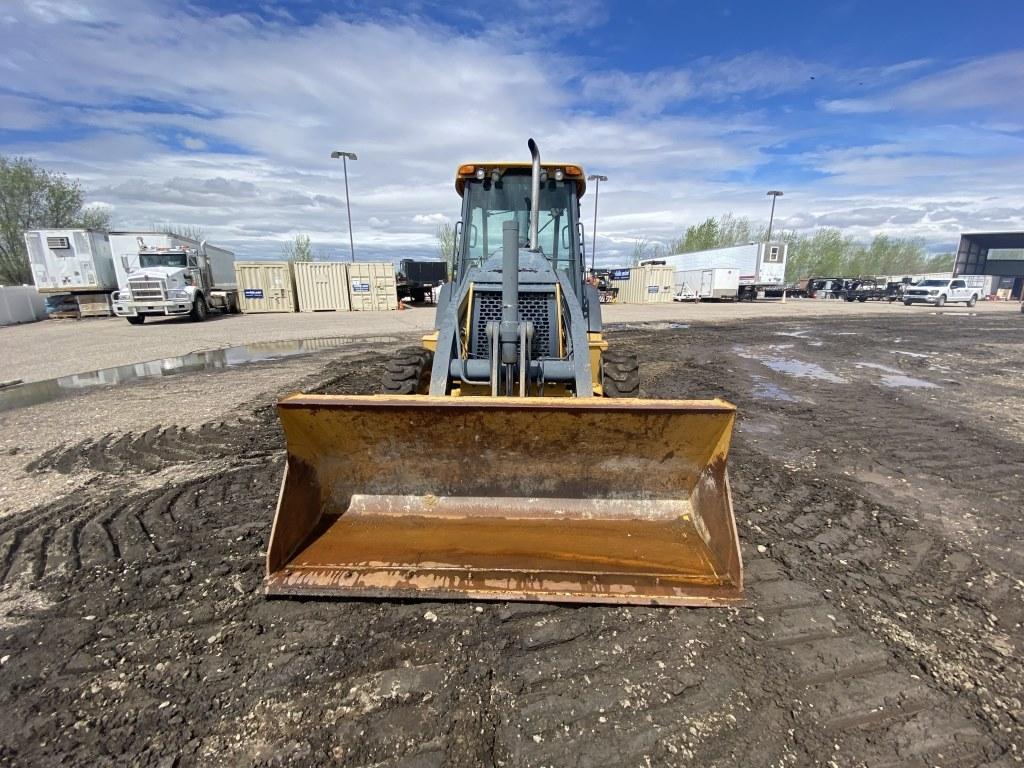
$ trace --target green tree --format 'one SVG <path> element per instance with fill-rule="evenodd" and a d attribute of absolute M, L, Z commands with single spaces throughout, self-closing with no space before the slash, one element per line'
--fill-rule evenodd
<path fill-rule="evenodd" d="M 309 262 L 314 261 L 310 237 L 304 234 L 297 234 L 293 240 L 286 243 L 282 246 L 282 252 L 285 259 L 292 263 L 301 262 Z"/>
<path fill-rule="evenodd" d="M 683 236 L 669 244 L 669 253 L 683 253 L 754 242 L 764 238 L 764 229 L 756 231 L 750 221 L 744 217 L 734 217 L 730 212 L 718 217 L 709 217 L 699 224 L 689 226 Z"/>
<path fill-rule="evenodd" d="M 27 158 L 11 158 L 0 155 L 0 284 L 20 284 L 33 282 L 23 235 L 26 230 L 52 228 L 84 228 L 107 230 L 110 224 L 109 212 L 97 207 L 84 208 L 84 193 L 78 181 L 60 173 L 46 171 Z"/>

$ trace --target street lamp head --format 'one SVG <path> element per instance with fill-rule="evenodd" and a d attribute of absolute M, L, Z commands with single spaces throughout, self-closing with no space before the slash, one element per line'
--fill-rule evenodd
<path fill-rule="evenodd" d="M 592 181 L 607 181 L 609 177 L 602 175 L 592 174 L 587 177 L 587 180 Z"/>
<path fill-rule="evenodd" d="M 766 193 L 768 197 L 769 196 L 776 197 L 783 196 L 784 194 L 782 191 L 778 190 L 771 190 Z"/>
<path fill-rule="evenodd" d="M 357 160 L 357 156 L 355 153 L 342 151 L 332 151 L 330 155 L 331 159 L 337 159 L 344 158 L 353 160 Z"/>

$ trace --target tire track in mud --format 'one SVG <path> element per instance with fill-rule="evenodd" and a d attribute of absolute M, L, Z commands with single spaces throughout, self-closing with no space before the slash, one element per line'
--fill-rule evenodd
<path fill-rule="evenodd" d="M 69 499 L 28 512 L 13 519 L 0 522 L 0 584 L 18 580 L 38 581 L 46 576 L 69 577 L 82 568 L 112 564 L 118 561 L 143 561 L 169 547 L 180 545 L 196 532 L 216 522 L 216 510 L 232 502 L 252 480 L 255 474 L 271 469 L 265 464 L 238 466 L 220 473 L 185 482 L 169 489 L 158 489 L 122 499 L 116 495 L 73 494 Z"/>

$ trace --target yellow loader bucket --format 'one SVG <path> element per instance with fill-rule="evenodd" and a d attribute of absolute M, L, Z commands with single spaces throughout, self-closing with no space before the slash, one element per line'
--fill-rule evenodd
<path fill-rule="evenodd" d="M 689 401 L 535 398 L 292 395 L 279 403 L 279 412 L 287 442 L 288 462 L 268 551 L 266 589 L 270 595 L 411 598 L 456 598 L 568 602 L 723 606 L 741 600 L 742 568 L 726 470 L 735 408 L 722 400 Z"/>

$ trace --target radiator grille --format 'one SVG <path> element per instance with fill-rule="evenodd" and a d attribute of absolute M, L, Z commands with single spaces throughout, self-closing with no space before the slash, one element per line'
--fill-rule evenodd
<path fill-rule="evenodd" d="M 129 279 L 129 287 L 133 300 L 138 301 L 161 301 L 165 300 L 165 296 L 162 281 L 158 280 L 140 279 Z"/>
<path fill-rule="evenodd" d="M 557 357 L 557 337 L 552 335 L 557 333 L 554 293 L 519 293 L 519 312 L 522 320 L 534 322 L 534 336 L 532 348 L 533 357 Z M 501 293 L 496 291 L 479 291 L 474 293 L 474 331 L 471 350 L 477 357 L 489 357 L 489 345 L 486 330 L 488 321 L 501 321 Z"/>

